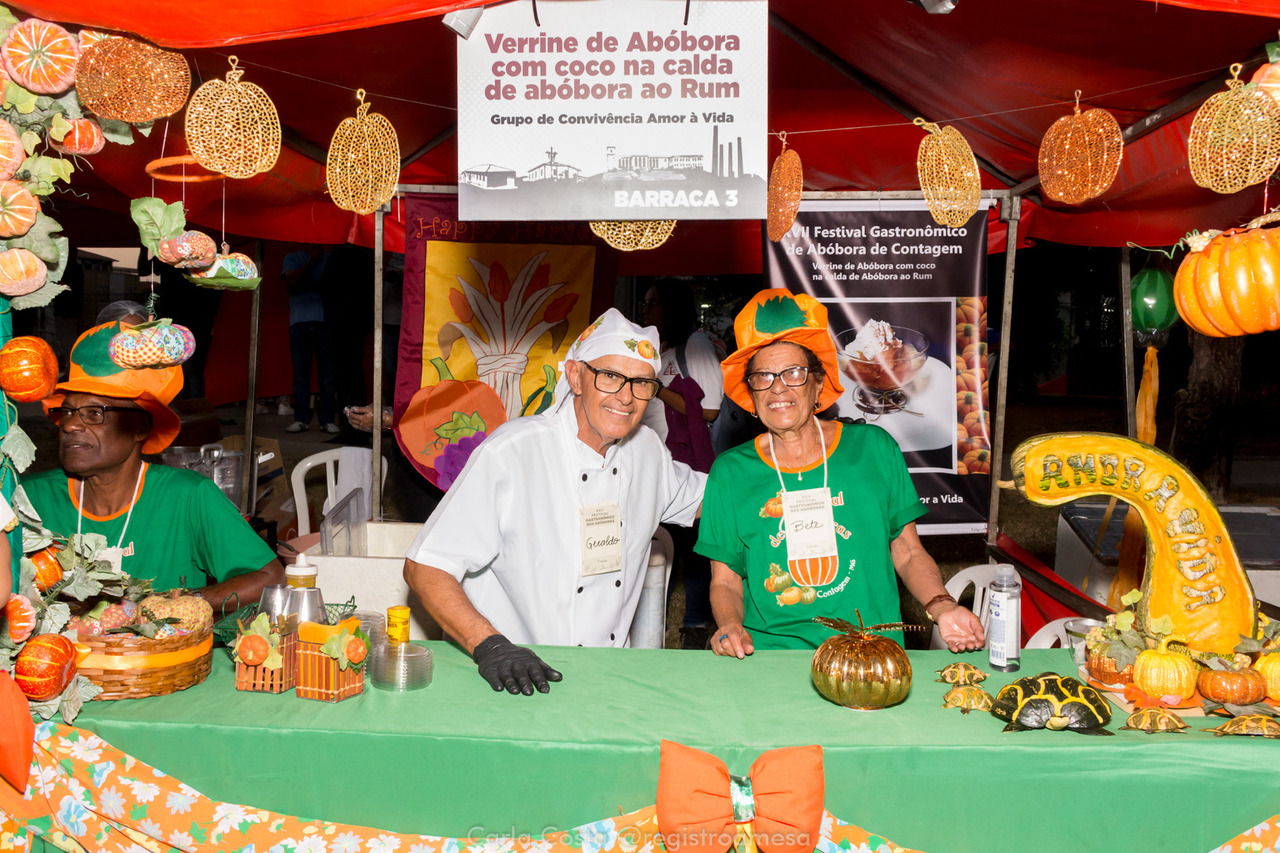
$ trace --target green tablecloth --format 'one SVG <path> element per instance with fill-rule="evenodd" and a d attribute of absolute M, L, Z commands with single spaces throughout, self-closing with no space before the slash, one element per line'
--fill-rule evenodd
<path fill-rule="evenodd" d="M 526 697 L 492 693 L 464 653 L 434 642 L 435 680 L 427 690 L 396 694 L 367 687 L 364 695 L 336 704 L 235 691 L 231 665 L 222 649 L 205 684 L 167 697 L 87 704 L 76 723 L 214 798 L 288 813 L 402 831 L 450 836 L 507 835 L 563 829 L 654 803 L 661 739 L 673 739 L 723 757 L 732 772 L 744 774 L 760 752 L 773 747 L 814 743 L 824 746 L 827 807 L 832 813 L 900 843 L 932 852 L 1002 849 L 1144 851 L 1204 853 L 1280 810 L 1280 742 L 1254 738 L 1217 738 L 1198 730 L 1209 724 L 1192 717 L 1190 733 L 1162 735 L 1118 730 L 1114 737 L 1089 737 L 1069 732 L 1002 733 L 1003 723 L 987 714 L 942 710 L 943 686 L 933 672 L 958 658 L 945 652 L 911 652 L 916 679 L 906 703 L 877 713 L 846 710 L 822 699 L 810 685 L 808 652 L 761 652 L 743 661 L 684 651 L 543 648 L 540 653 L 566 676 L 549 694 Z M 1074 669 L 1066 651 L 1025 651 L 1021 674 L 993 673 L 984 685 L 993 693 L 1019 675 Z M 1117 730 L 1126 716 L 1118 711 L 1109 728 Z"/>

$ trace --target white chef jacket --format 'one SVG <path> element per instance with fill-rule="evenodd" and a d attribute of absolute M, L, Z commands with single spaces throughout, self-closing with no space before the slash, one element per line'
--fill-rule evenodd
<path fill-rule="evenodd" d="M 572 403 L 545 414 L 518 418 L 503 425 L 476 448 L 465 467 L 415 539 L 406 557 L 453 574 L 476 609 L 514 644 L 626 646 L 645 577 L 650 540 L 660 521 L 691 526 L 701 503 L 706 476 L 674 460 L 655 433 L 642 427 L 607 449 L 603 457 L 578 439 L 578 424 Z M 621 511 L 623 570 L 583 577 L 579 507 L 617 500 Z"/>
<path fill-rule="evenodd" d="M 723 399 L 723 374 L 715 345 L 707 334 L 699 329 L 692 332 L 685 345 L 685 358 L 691 377 L 704 392 L 701 409 L 719 410 Z M 666 406 L 661 399 L 655 398 L 650 401 L 641 421 L 642 425 L 650 427 L 665 442 L 669 431 L 666 416 Z M 675 347 L 670 347 L 662 352 L 661 366 L 656 377 L 666 386 L 681 375 Z"/>

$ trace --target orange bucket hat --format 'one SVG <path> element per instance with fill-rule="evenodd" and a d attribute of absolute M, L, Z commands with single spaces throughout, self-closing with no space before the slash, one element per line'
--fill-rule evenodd
<path fill-rule="evenodd" d="M 62 405 L 67 393 L 81 393 L 130 400 L 136 403 L 151 415 L 152 425 L 151 432 L 141 448 L 143 453 L 156 454 L 168 447 L 177 436 L 181 427 L 181 419 L 168 405 L 182 388 L 183 379 L 180 367 L 130 369 L 118 366 L 109 356 L 109 345 L 112 338 L 129 325 L 116 321 L 91 328 L 78 338 L 70 353 L 69 379 L 56 385 L 55 393 L 44 399 L 43 404 L 45 412 Z"/>
<path fill-rule="evenodd" d="M 814 351 L 824 368 L 825 375 L 818 402 L 820 410 L 832 406 L 843 392 L 835 345 L 828 328 L 827 311 L 823 304 L 807 294 L 794 294 L 783 287 L 758 292 L 736 317 L 734 329 L 739 348 L 722 362 L 725 393 L 735 402 L 751 413 L 756 410 L 745 381 L 746 366 L 757 350 L 778 342 L 792 343 Z"/>

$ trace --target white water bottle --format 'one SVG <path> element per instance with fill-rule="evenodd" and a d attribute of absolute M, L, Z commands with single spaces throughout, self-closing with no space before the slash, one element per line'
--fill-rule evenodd
<path fill-rule="evenodd" d="M 1021 637 L 1020 608 L 1020 593 L 1021 587 L 1015 567 L 1008 564 L 996 564 L 996 579 L 990 586 L 990 617 L 988 631 L 989 664 L 994 669 L 1007 672 L 1016 671 L 1020 668 L 1020 641 Z"/>

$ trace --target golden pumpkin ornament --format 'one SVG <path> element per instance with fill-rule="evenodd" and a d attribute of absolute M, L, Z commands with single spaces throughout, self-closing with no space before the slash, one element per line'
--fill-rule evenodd
<path fill-rule="evenodd" d="M 1046 196 L 1067 204 L 1079 204 L 1102 195 L 1112 184 L 1118 172 L 1123 153 L 1123 138 L 1118 122 L 1108 111 L 1098 108 L 1081 113 L 1079 100 L 1082 91 L 1076 89 L 1074 115 L 1058 118 L 1044 136 L 1038 155 L 1039 174 Z"/>
<path fill-rule="evenodd" d="M 927 136 L 921 141 L 917 159 L 918 176 L 927 205 L 934 220 L 939 224 L 955 228 L 963 227 L 977 211 L 981 196 L 980 178 L 975 156 L 961 133 L 953 127 L 941 128 L 937 125 L 918 117 L 912 122 L 927 131 Z"/>
<path fill-rule="evenodd" d="M 190 150 L 200 165 L 212 171 L 221 172 L 229 177 L 242 179 L 271 170 L 280 154 L 281 132 L 278 114 L 272 101 L 259 86 L 241 80 L 244 72 L 238 68 L 238 58 L 232 55 L 229 59 L 231 67 L 224 80 L 210 80 L 201 85 L 192 96 L 186 112 L 185 133 Z"/>
<path fill-rule="evenodd" d="M 593 233 L 614 248 L 624 251 L 646 250 L 655 248 L 663 244 L 674 230 L 677 220 L 638 220 L 636 221 L 591 221 L 589 225 Z"/>
<path fill-rule="evenodd" d="M 786 148 L 786 132 L 779 133 L 782 144 L 782 150 L 772 166 L 768 185 L 767 200 L 768 213 L 767 224 L 767 233 L 769 241 L 778 242 L 790 230 L 795 221 L 803 190 L 803 173 L 801 160 L 795 150 Z"/>
<path fill-rule="evenodd" d="M 863 627 L 860 612 L 856 611 L 859 622 L 856 626 L 843 620 L 815 616 L 814 621 L 832 629 L 843 632 L 825 640 L 814 653 L 811 665 L 811 678 L 818 692 L 828 700 L 854 709 L 869 710 L 884 708 L 902 702 L 910 692 L 912 677 L 911 665 L 904 649 L 891 638 L 871 632 L 880 630 L 918 627 L 897 623 Z"/>
<path fill-rule="evenodd" d="M 343 119 L 336 130 L 330 144 L 326 165 L 326 179 L 329 193 L 337 207 L 363 215 L 380 208 L 392 198 L 399 177 L 400 157 L 397 134 L 389 120 L 383 115 L 369 112 L 370 105 L 364 101 L 365 90 L 359 89 L 356 96 L 360 103 L 355 117 Z"/>
<path fill-rule="evenodd" d="M 100 118 L 130 122 L 146 122 L 172 115 L 184 106 L 190 93 L 191 79 L 188 63 L 181 53 L 164 50 L 134 39 L 125 37 L 107 37 L 88 43 L 82 50 L 76 70 L 76 91 L 83 104 Z"/>
<path fill-rule="evenodd" d="M 1280 163 L 1280 105 L 1259 86 L 1245 86 L 1238 76 L 1242 66 L 1238 63 L 1231 66 L 1232 79 L 1227 81 L 1228 91 L 1211 96 L 1197 111 L 1187 140 L 1188 160 L 1192 177 L 1196 184 L 1224 194 L 1235 193 L 1249 186 L 1267 181 Z"/>

